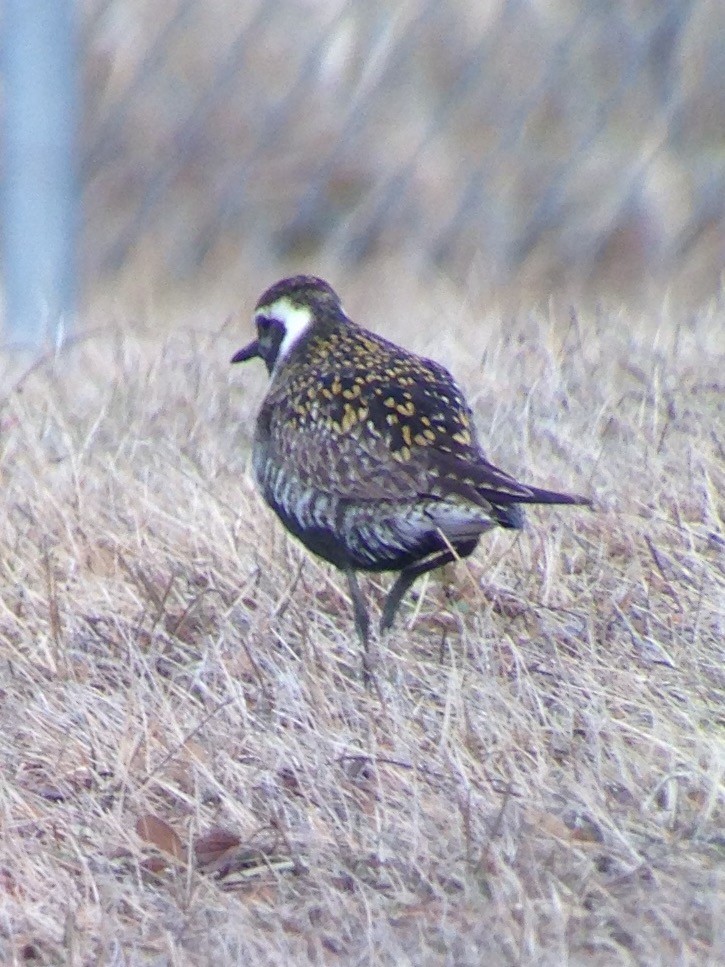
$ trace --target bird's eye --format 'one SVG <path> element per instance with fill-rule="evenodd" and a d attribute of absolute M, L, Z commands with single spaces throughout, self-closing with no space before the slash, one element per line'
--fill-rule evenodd
<path fill-rule="evenodd" d="M 257 317 L 256 322 L 257 327 L 260 334 L 263 334 L 269 331 L 273 321 L 270 317 Z"/>

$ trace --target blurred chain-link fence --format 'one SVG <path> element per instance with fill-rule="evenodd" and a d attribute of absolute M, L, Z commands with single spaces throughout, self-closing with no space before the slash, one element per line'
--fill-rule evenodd
<path fill-rule="evenodd" d="M 93 286 L 120 273 L 177 281 L 210 277 L 245 264 L 277 266 L 313 266 L 318 258 L 352 267 L 373 256 L 402 256 L 421 271 L 434 267 L 457 278 L 479 269 L 496 282 L 523 280 L 546 285 L 602 279 L 618 286 L 646 277 L 680 282 L 706 296 L 719 286 L 725 251 L 725 7 L 721 0 L 507 0 L 416 0 L 409 2 L 310 0 L 174 1 L 161 5 L 135 0 L 83 0 L 82 42 L 86 107 L 82 166 L 85 281 Z"/>

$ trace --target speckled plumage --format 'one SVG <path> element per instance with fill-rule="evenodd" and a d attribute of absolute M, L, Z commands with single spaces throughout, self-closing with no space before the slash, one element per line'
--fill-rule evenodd
<path fill-rule="evenodd" d="M 589 503 L 584 498 L 526 487 L 488 463 L 477 439 L 470 408 L 452 376 L 440 364 L 409 352 L 353 323 L 345 314 L 334 291 L 319 278 L 300 276 L 280 281 L 265 292 L 254 310 L 259 338 L 234 356 L 233 363 L 262 356 L 273 379 L 258 415 L 254 443 L 254 469 L 265 498 L 289 530 L 312 551 L 348 573 L 358 630 L 365 642 L 368 635 L 367 610 L 355 577 L 356 570 L 400 572 L 383 610 L 382 628 L 390 626 L 401 598 L 418 575 L 473 551 L 481 534 L 494 525 L 515 528 L 523 526 L 522 503 Z"/>

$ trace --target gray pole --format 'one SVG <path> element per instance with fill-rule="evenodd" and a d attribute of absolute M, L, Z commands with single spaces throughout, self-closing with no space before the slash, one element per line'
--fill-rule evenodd
<path fill-rule="evenodd" d="M 3 175 L 0 193 L 4 287 L 5 341 L 26 348 L 37 348 L 51 341 L 60 342 L 76 307 L 76 246 L 79 217 L 76 172 L 77 149 L 78 90 L 74 0 L 7 0 L 3 3 L 1 61 L 4 86 Z"/>

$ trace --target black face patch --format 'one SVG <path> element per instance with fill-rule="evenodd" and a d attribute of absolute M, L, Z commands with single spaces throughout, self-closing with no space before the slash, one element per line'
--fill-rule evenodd
<path fill-rule="evenodd" d="M 269 374 L 271 374 L 278 356 L 286 331 L 284 324 L 277 319 L 272 317 L 258 316 L 256 320 L 258 335 L 258 354 L 264 361 Z"/>

